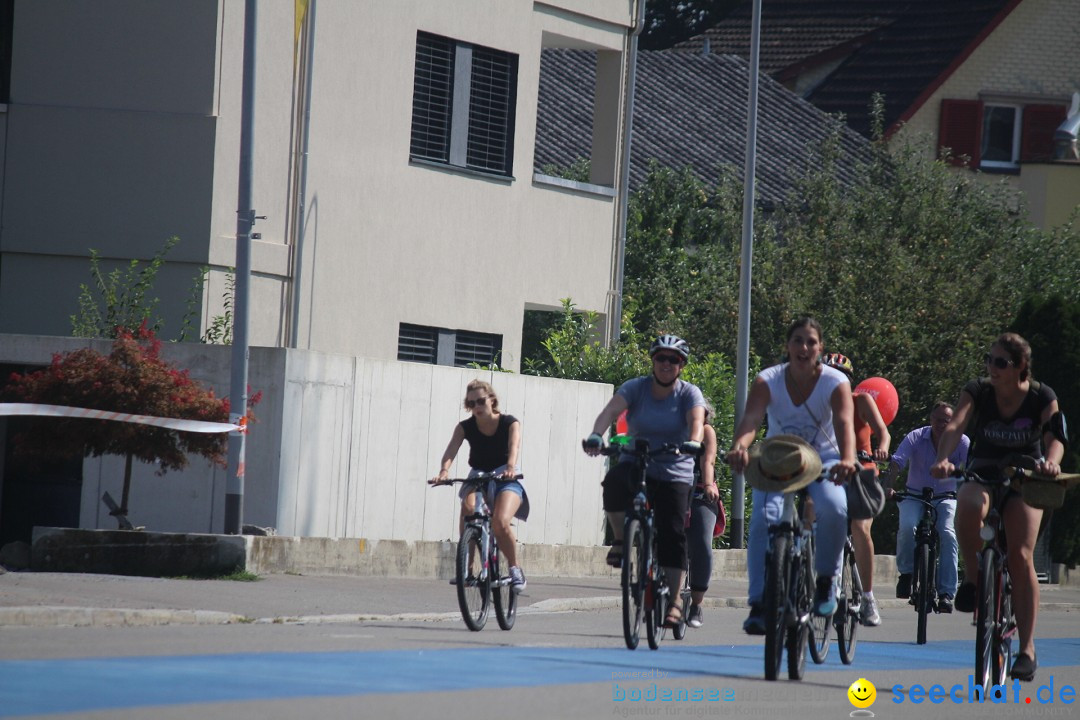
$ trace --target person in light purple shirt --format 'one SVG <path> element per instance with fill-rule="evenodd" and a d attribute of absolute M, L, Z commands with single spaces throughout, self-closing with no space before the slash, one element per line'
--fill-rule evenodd
<path fill-rule="evenodd" d="M 953 407 L 946 402 L 940 401 L 934 405 L 930 415 L 930 425 L 919 428 L 908 433 L 892 456 L 888 468 L 881 478 L 884 485 L 890 487 L 902 469 L 907 468 L 906 490 L 919 493 L 925 488 L 930 488 L 937 494 L 956 490 L 956 478 L 936 479 L 930 473 L 930 468 L 936 462 L 939 439 L 953 417 Z M 951 612 L 958 581 L 957 561 L 958 551 L 954 522 L 957 501 L 953 499 L 935 500 L 940 553 L 937 580 L 940 612 Z M 914 501 L 900 502 L 897 538 L 896 563 L 900 574 L 895 594 L 899 598 L 910 598 L 914 560 L 915 528 L 924 510 L 924 505 Z M 970 442 L 968 436 L 963 436 L 948 460 L 957 466 L 965 466 Z"/>

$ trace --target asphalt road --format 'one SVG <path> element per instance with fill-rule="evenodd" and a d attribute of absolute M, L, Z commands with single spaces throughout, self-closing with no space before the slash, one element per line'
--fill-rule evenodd
<path fill-rule="evenodd" d="M 48 602 L 62 600 L 63 587 L 80 592 L 67 605 L 99 600 L 183 611 L 193 605 L 245 617 L 245 622 L 127 625 L 104 621 L 84 627 L 0 624 L 0 717 L 105 718 L 180 718 L 427 717 L 442 718 L 669 717 L 796 717 L 807 719 L 849 717 L 855 710 L 846 693 L 851 684 L 863 677 L 878 688 L 870 710 L 877 717 L 1076 717 L 1078 708 L 1069 692 L 1080 688 L 1080 611 L 1069 593 L 1044 592 L 1038 637 L 1040 670 L 1035 682 L 1006 687 L 1004 703 L 968 703 L 974 634 L 968 615 L 932 616 L 929 645 L 914 645 L 914 613 L 899 600 L 884 602 L 882 627 L 862 630 L 854 665 L 842 666 L 834 645 L 824 665 L 809 665 L 804 681 L 764 681 L 762 642 L 739 631 L 746 609 L 738 607 L 740 584 L 725 582 L 715 588 L 703 628 L 689 631 L 685 641 L 666 640 L 659 651 L 625 649 L 612 579 L 532 579 L 515 628 L 501 632 L 493 618 L 482 633 L 469 632 L 454 611 L 454 589 L 440 581 L 339 578 L 270 578 L 255 584 L 68 576 L 24 578 L 38 583 L 35 598 Z M 25 584 L 17 592 L 10 574 L 0 577 L 0 603 L 10 609 L 31 591 Z M 274 612 L 292 605 L 301 610 L 317 604 L 322 614 Z M 347 611 L 359 607 L 367 611 L 365 621 Z M 916 685 L 928 693 L 935 684 L 943 689 L 921 698 Z"/>

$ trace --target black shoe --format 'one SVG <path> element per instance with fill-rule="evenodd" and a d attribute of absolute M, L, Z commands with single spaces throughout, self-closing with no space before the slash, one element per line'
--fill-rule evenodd
<path fill-rule="evenodd" d="M 744 632 L 749 635 L 765 635 L 764 609 L 760 604 L 752 603 L 750 609 L 750 613 L 743 625 Z"/>
<path fill-rule="evenodd" d="M 937 607 L 937 613 L 948 614 L 953 613 L 953 598 L 949 595 L 943 595 L 938 598 Z"/>
<path fill-rule="evenodd" d="M 974 612 L 976 603 L 976 587 L 974 583 L 968 582 L 964 582 L 959 588 L 955 597 L 954 604 L 956 611 L 969 613 Z"/>
<path fill-rule="evenodd" d="M 1014 660 L 1010 675 L 1011 679 L 1017 679 L 1026 682 L 1033 680 L 1037 667 L 1037 661 L 1025 653 L 1019 653 Z"/>
<path fill-rule="evenodd" d="M 912 575 L 909 573 L 900 574 L 896 587 L 896 597 L 902 599 L 906 599 L 910 598 L 911 593 Z"/>

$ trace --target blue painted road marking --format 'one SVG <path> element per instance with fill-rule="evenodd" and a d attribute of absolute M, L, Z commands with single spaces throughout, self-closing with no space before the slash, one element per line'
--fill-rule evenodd
<path fill-rule="evenodd" d="M 315 653 L 282 653 L 0 661 L 0 717 L 229 701 L 247 701 L 392 693 L 447 691 L 520 686 L 546 686 L 609 682 L 632 672 L 664 673 L 663 678 L 711 677 L 760 678 L 762 659 L 760 645 L 681 646 L 671 643 L 658 652 L 587 648 L 507 648 Z M 971 641 L 942 641 L 916 649 L 909 643 L 860 643 L 854 666 L 842 666 L 833 654 L 823 666 L 806 665 L 809 672 L 846 670 L 861 674 L 903 670 L 970 669 L 973 661 Z M 1057 666 L 1074 666 L 1080 663 L 1080 638 L 1039 640 L 1040 674 Z"/>

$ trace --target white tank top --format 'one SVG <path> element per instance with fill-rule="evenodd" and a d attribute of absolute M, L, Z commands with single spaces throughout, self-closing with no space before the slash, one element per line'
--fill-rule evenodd
<path fill-rule="evenodd" d="M 831 395 L 840 383 L 848 382 L 846 376 L 834 368 L 823 366 L 822 371 L 810 396 L 803 405 L 795 406 L 786 388 L 785 375 L 788 362 L 762 370 L 759 375 L 768 385 L 770 395 L 767 437 L 783 434 L 794 434 L 809 442 L 818 452 L 824 464 L 840 461 L 838 444 L 835 434 L 831 404 Z"/>

